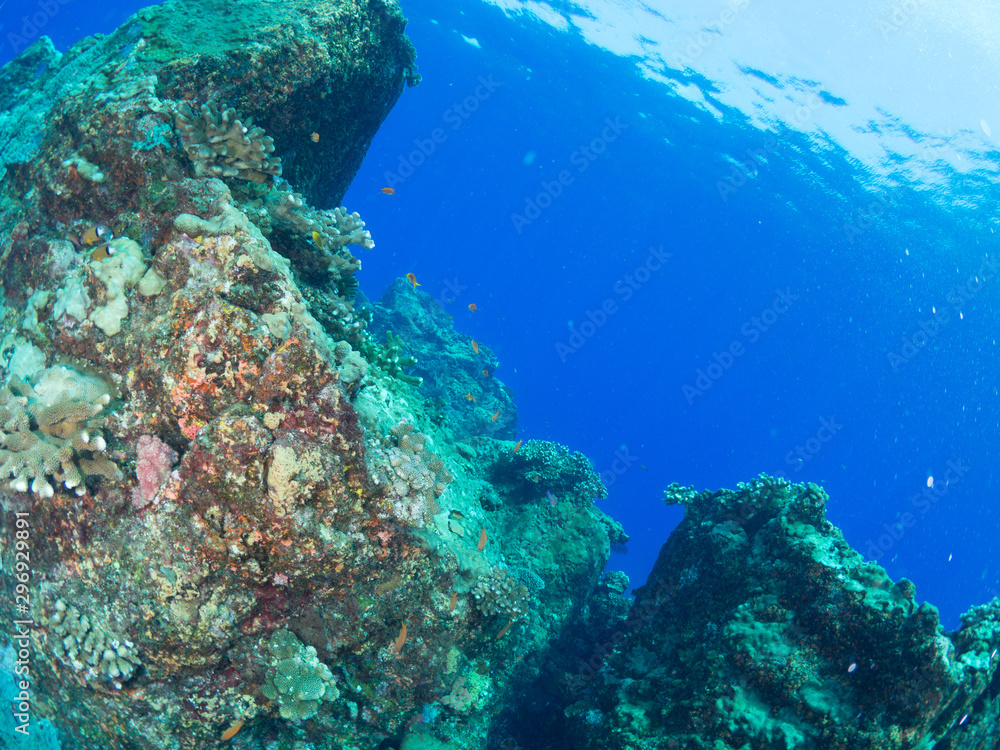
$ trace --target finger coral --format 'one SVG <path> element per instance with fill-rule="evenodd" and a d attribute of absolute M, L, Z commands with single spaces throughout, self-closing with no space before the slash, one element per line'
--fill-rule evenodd
<path fill-rule="evenodd" d="M 401 338 L 393 335 L 392 331 L 387 331 L 386 344 L 382 347 L 376 347 L 373 357 L 386 371 L 389 375 L 398 379 L 402 382 L 418 388 L 424 381 L 421 377 L 405 373 L 404 369 L 412 367 L 418 363 L 417 357 L 402 355 L 404 344 Z"/>
<path fill-rule="evenodd" d="M 489 616 L 499 614 L 512 619 L 521 617 L 527 614 L 528 590 L 524 584 L 518 582 L 499 567 L 495 567 L 486 574 L 480 577 L 472 591 L 475 605 L 482 614 Z"/>
<path fill-rule="evenodd" d="M 84 674 L 84 679 L 89 682 L 103 677 L 119 688 L 132 677 L 136 669 L 141 663 L 137 656 L 134 644 L 123 637 L 106 629 L 96 627 L 87 614 L 81 614 L 77 608 L 60 599 L 55 602 L 55 612 L 41 623 L 49 628 L 53 654 L 63 663 Z"/>
<path fill-rule="evenodd" d="M 205 103 L 196 112 L 186 105 L 180 105 L 175 120 L 175 126 L 180 134 L 182 147 L 193 164 L 195 175 L 225 178 L 236 178 L 258 183 L 266 182 L 269 176 L 281 176 L 281 158 L 270 156 L 274 151 L 273 139 L 265 135 L 263 129 L 253 125 L 252 118 L 241 119 L 233 108 L 221 109 L 210 103 Z"/>
<path fill-rule="evenodd" d="M 359 214 L 349 212 L 343 207 L 321 211 L 306 204 L 302 196 L 287 189 L 287 183 L 270 189 L 261 200 L 254 200 L 252 205 L 267 218 L 261 223 L 274 249 L 288 258 L 303 281 L 303 294 L 314 308 L 316 317 L 334 339 L 358 343 L 362 339 L 368 319 L 362 311 L 355 310 L 354 301 L 359 287 L 355 275 L 361 268 L 361 261 L 348 250 L 348 245 L 358 245 L 372 250 L 374 243 Z"/>
<path fill-rule="evenodd" d="M 111 399 L 109 388 L 99 379 L 64 366 L 57 366 L 42 371 L 32 385 L 12 377 L 0 391 L 0 475 L 13 477 L 9 487 L 20 492 L 30 491 L 44 497 L 51 497 L 55 491 L 48 477 L 81 495 L 85 493 L 84 476 L 97 475 L 116 479 L 120 476 L 117 466 L 104 455 L 106 443 L 99 430 L 104 420 L 98 416 Z"/>
<path fill-rule="evenodd" d="M 427 448 L 428 436 L 415 431 L 412 424 L 402 422 L 389 430 L 397 441 L 397 446 L 389 449 L 389 465 L 391 470 L 389 476 L 390 487 L 393 493 L 403 499 L 408 498 L 422 500 L 422 509 L 411 505 L 404 506 L 408 509 L 403 515 L 416 524 L 420 517 L 425 524 L 441 509 L 436 499 L 441 496 L 453 477 L 444 467 L 443 461 Z"/>
<path fill-rule="evenodd" d="M 265 197 L 264 202 L 274 228 L 297 239 L 296 249 L 302 256 L 302 268 L 308 272 L 327 270 L 333 275 L 341 278 L 351 276 L 361 268 L 361 262 L 347 250 L 347 245 L 357 245 L 369 250 L 374 248 L 374 243 L 359 214 L 340 207 L 330 210 L 317 210 L 306 204 L 301 196 L 289 190 L 273 188 Z"/>

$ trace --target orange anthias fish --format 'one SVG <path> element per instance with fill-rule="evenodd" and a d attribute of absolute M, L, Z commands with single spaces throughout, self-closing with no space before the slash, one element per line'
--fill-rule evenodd
<path fill-rule="evenodd" d="M 395 653 L 398 655 L 401 651 L 406 640 L 407 636 L 407 623 L 404 621 L 400 632 L 395 642 L 394 647 Z"/>
<path fill-rule="evenodd" d="M 382 187 L 381 192 L 387 195 L 393 195 L 395 194 L 395 190 L 393 188 L 389 187 Z"/>
<path fill-rule="evenodd" d="M 500 410 L 498 409 L 492 416 L 491 420 L 492 422 L 496 422 L 500 414 Z"/>
<path fill-rule="evenodd" d="M 476 402 L 476 398 L 472 395 L 471 391 L 464 395 L 466 399 L 472 402 Z"/>
<path fill-rule="evenodd" d="M 451 598 L 449 605 L 448 611 L 453 612 L 456 606 L 457 602 L 457 593 L 453 592 Z"/>
<path fill-rule="evenodd" d="M 522 444 L 523 440 L 518 440 L 512 452 L 512 455 L 517 453 L 520 448 Z"/>
<path fill-rule="evenodd" d="M 406 280 L 413 285 L 413 288 L 416 289 L 416 287 L 421 285 L 417 280 L 415 274 L 410 272 L 405 275 Z"/>
<path fill-rule="evenodd" d="M 221 736 L 221 741 L 226 741 L 230 739 L 237 734 L 245 722 L 242 719 L 237 721 L 226 730 Z"/>
<path fill-rule="evenodd" d="M 488 539 L 487 534 L 485 529 L 481 529 L 481 534 L 477 546 L 477 551 L 482 552 L 486 545 Z"/>
<path fill-rule="evenodd" d="M 477 341 L 473 340 L 472 339 L 471 344 L 472 348 L 474 352 L 474 353 L 478 354 L 479 352 L 479 346 Z"/>
<path fill-rule="evenodd" d="M 482 375 L 485 377 L 489 377 L 490 374 L 488 369 L 483 369 L 482 371 Z"/>
<path fill-rule="evenodd" d="M 477 306 L 475 303 L 471 303 L 468 305 L 468 309 L 472 312 L 476 312 L 477 310 Z"/>
<path fill-rule="evenodd" d="M 508 631 L 513 623 L 513 619 L 511 619 L 503 629 L 497 634 L 496 639 L 502 638 Z"/>

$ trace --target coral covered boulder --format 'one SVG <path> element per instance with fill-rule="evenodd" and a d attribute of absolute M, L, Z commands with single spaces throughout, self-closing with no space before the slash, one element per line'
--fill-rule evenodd
<path fill-rule="evenodd" d="M 627 620 L 618 620 L 599 642 L 578 643 L 573 675 L 563 682 L 564 713 L 549 727 L 579 748 L 633 747 L 739 749 L 894 750 L 934 748 L 995 748 L 1000 726 L 1000 603 L 977 607 L 963 616 L 961 629 L 946 634 L 933 606 L 916 602 L 914 584 L 904 579 L 894 583 L 879 566 L 862 558 L 824 517 L 826 494 L 814 484 L 794 485 L 764 476 L 733 491 L 700 492 L 674 485 L 666 492 L 666 502 L 684 506 L 685 518 L 664 546 L 647 584 L 639 589 Z"/>

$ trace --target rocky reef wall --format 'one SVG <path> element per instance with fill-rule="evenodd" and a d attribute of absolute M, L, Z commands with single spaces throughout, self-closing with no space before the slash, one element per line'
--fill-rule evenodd
<path fill-rule="evenodd" d="M 476 386 L 482 406 L 465 399 L 465 384 L 497 364 L 486 346 L 476 353 L 420 291 L 395 288 L 385 304 L 406 307 L 409 326 L 380 305 L 395 333 L 367 330 L 377 312 L 358 295 L 359 257 L 375 245 L 360 216 L 337 205 L 379 124 L 406 84 L 417 83 L 413 54 L 398 7 L 387 0 L 173 2 L 142 11 L 110 36 L 88 39 L 60 55 L 44 37 L 0 71 L 0 265 L 3 381 L 0 390 L 0 529 L 2 570 L 25 568 L 23 588 L 2 587 L 0 609 L 26 623 L 30 715 L 52 719 L 67 747 L 95 749 L 265 748 L 483 748 L 506 739 L 494 718 L 514 685 L 577 619 L 623 529 L 593 506 L 604 491 L 586 458 L 542 440 L 513 443 L 516 407 L 496 377 Z M 22 644 L 7 639 L 1 656 L 9 664 Z"/>

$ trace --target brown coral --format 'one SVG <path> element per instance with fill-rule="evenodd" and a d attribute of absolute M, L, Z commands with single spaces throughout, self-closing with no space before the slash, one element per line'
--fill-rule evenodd
<path fill-rule="evenodd" d="M 0 474 L 13 477 L 9 487 L 20 492 L 31 491 L 43 497 L 51 497 L 55 491 L 47 476 L 82 496 L 85 475 L 98 475 L 115 479 L 121 477 L 117 467 L 103 455 L 107 443 L 99 432 L 104 420 L 97 416 L 112 399 L 108 387 L 96 377 L 80 373 L 65 365 L 43 370 L 32 385 L 13 378 L 0 391 Z"/>
<path fill-rule="evenodd" d="M 444 467 L 443 461 L 435 454 L 426 448 L 427 436 L 414 430 L 413 424 L 402 422 L 389 430 L 397 441 L 397 447 L 389 449 L 389 464 L 391 471 L 389 475 L 390 486 L 394 494 L 402 498 L 411 496 L 425 499 L 425 507 L 422 520 L 426 523 L 441 509 L 437 499 L 443 494 L 453 477 Z"/>
<path fill-rule="evenodd" d="M 270 156 L 274 151 L 273 139 L 265 135 L 263 129 L 253 125 L 252 118 L 241 119 L 233 108 L 219 109 L 212 103 L 202 105 L 196 114 L 188 105 L 181 105 L 176 113 L 175 126 L 180 133 L 182 147 L 193 164 L 195 175 L 225 178 L 235 178 L 260 183 L 266 182 L 269 176 L 281 176 L 281 158 Z"/>
<path fill-rule="evenodd" d="M 472 591 L 475 605 L 481 613 L 488 616 L 500 614 L 511 619 L 521 618 L 527 614 L 528 592 L 526 587 L 512 578 L 502 568 L 495 567 L 479 579 Z"/>

